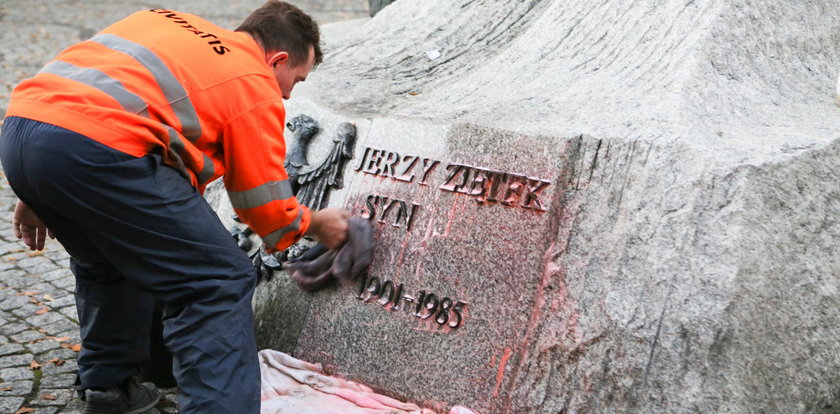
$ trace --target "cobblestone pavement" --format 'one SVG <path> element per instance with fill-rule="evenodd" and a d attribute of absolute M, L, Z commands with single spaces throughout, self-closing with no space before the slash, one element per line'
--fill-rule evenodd
<path fill-rule="evenodd" d="M 44 252 L 30 252 L 11 232 L 11 216 L 16 199 L 4 177 L 0 175 L 0 413 L 79 413 L 82 405 L 73 392 L 77 367 L 76 356 L 80 341 L 73 294 L 74 279 L 68 268 L 68 255 L 57 241 L 48 240 Z M 264 0 L 181 0 L 177 1 L 97 0 L 0 0 L 0 38 L 4 47 L 0 50 L 0 114 L 5 114 L 9 94 L 16 84 L 30 76 L 64 47 L 89 37 L 109 23 L 138 10 L 162 7 L 197 14 L 227 28 L 233 28 L 252 10 L 262 4 Z M 368 0 L 289 0 L 310 14 L 321 23 L 368 17 Z M 150 413 L 175 413 L 174 390 L 166 390 L 165 398 Z"/>

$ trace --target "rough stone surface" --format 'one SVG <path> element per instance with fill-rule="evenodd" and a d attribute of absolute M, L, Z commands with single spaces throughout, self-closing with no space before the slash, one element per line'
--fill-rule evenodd
<path fill-rule="evenodd" d="M 0 397 L 0 411 L 8 413 L 14 413 L 21 405 L 24 401 L 24 398 L 18 397 Z"/>
<path fill-rule="evenodd" d="M 331 203 L 364 214 L 369 193 L 421 204 L 416 226 L 409 232 L 387 223 L 376 224 L 380 243 L 370 275 L 403 283 L 411 295 L 422 289 L 469 302 L 464 326 L 444 333 L 431 330 L 411 316 L 355 299 L 355 286 L 307 295 L 280 280 L 259 289 L 257 304 L 262 343 L 326 365 L 329 370 L 435 408 L 461 404 L 492 413 L 617 412 L 830 412 L 840 407 L 840 254 L 840 112 L 833 96 L 840 58 L 840 10 L 829 0 L 771 2 L 626 0 L 588 2 L 473 0 L 397 1 L 327 46 L 327 58 L 287 106 L 288 117 L 304 112 L 322 123 L 324 135 L 332 134 L 339 121 L 355 122 L 360 132 L 353 163 L 360 162 L 367 147 L 451 162 L 548 179 L 548 211 L 543 214 L 476 202 L 472 196 L 441 191 L 438 176 L 428 188 L 347 169 L 344 189 L 331 196 Z"/>

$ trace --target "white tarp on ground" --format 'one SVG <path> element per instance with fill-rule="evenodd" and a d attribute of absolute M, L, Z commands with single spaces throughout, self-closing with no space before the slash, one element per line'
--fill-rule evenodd
<path fill-rule="evenodd" d="M 314 364 L 299 360 L 279 351 L 265 350 L 259 352 L 261 376 L 261 414 L 437 414 L 433 411 L 421 408 L 414 404 L 401 402 L 392 398 L 378 394 L 369 387 L 361 384 L 326 375 L 319 364 Z M 449 414 L 474 414 L 472 411 L 459 407 L 453 407 Z"/>

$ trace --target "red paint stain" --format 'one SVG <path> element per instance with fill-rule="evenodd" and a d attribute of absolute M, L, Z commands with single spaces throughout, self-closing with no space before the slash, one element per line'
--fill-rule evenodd
<path fill-rule="evenodd" d="M 454 198 L 449 214 L 443 235 L 435 230 L 433 237 L 449 237 L 453 221 L 454 221 L 458 205 L 458 198 Z"/>
<path fill-rule="evenodd" d="M 498 397 L 500 389 L 504 375 L 504 371 L 508 361 L 514 352 L 509 348 L 505 348 L 504 353 L 500 361 L 499 366 L 496 377 L 496 383 L 492 397 Z"/>
<path fill-rule="evenodd" d="M 406 231 L 401 244 L 399 253 L 397 261 L 397 265 L 400 266 L 403 264 L 405 254 L 409 241 L 411 235 L 410 232 Z"/>
<path fill-rule="evenodd" d="M 429 252 L 428 251 L 427 243 L 434 237 L 434 233 L 438 233 L 435 229 L 435 217 L 438 213 L 438 202 L 441 192 L 439 191 L 434 192 L 433 201 L 429 203 L 428 212 L 429 219 L 423 237 L 418 244 L 419 245 L 411 250 L 413 251 L 417 250 L 423 253 Z"/>
<path fill-rule="evenodd" d="M 560 339 L 557 345 L 563 347 L 569 352 L 581 353 L 585 351 L 584 334 L 578 325 L 579 313 L 576 309 L 574 301 L 569 295 L 566 284 L 566 277 L 569 270 L 569 265 L 562 262 L 560 258 L 566 254 L 571 238 L 571 231 L 574 221 L 574 212 L 578 210 L 578 206 L 570 205 L 560 211 L 558 226 L 558 236 L 547 249 L 543 257 L 543 272 L 540 284 L 535 293 L 535 298 L 530 320 L 517 349 L 517 362 L 511 372 L 513 378 L 508 385 L 509 393 L 514 389 L 531 351 L 531 341 L 539 326 L 546 311 L 553 312 L 557 311 L 567 316 L 560 328 L 559 336 L 568 340 Z M 546 291 L 549 284 L 558 290 L 550 296 L 554 296 L 551 303 L 547 303 Z M 510 413 L 513 401 L 509 399 L 505 403 L 504 413 Z M 540 353 L 540 348 L 535 350 Z"/>

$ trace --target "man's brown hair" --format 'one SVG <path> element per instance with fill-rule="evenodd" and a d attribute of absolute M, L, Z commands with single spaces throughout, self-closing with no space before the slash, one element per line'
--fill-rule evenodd
<path fill-rule="evenodd" d="M 246 19 L 236 30 L 246 32 L 256 38 L 262 45 L 266 52 L 287 51 L 290 56 L 290 64 L 295 65 L 307 62 L 310 45 L 314 48 L 314 65 L 316 66 L 322 62 L 323 56 L 320 46 L 320 34 L 318 25 L 312 18 L 297 7 L 286 2 L 277 0 L 268 0 L 265 4 L 250 14 Z"/>

